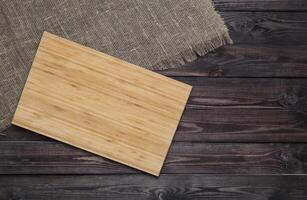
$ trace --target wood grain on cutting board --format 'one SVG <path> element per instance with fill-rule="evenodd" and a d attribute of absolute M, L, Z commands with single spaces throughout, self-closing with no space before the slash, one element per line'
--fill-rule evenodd
<path fill-rule="evenodd" d="M 80 45 L 46 32 L 43 36 L 12 123 L 17 125 L 105 157 L 149 173 L 155 175 L 159 175 L 161 169 L 170 145 L 183 111 L 191 90 L 191 86 L 171 79 L 121 60 Z"/>

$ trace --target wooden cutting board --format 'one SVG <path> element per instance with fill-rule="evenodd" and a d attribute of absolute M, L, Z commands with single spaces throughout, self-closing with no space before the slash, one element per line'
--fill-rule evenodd
<path fill-rule="evenodd" d="M 41 41 L 17 109 L 13 119 L 13 124 L 33 131 L 113 160 L 157 176 L 159 175 L 172 140 L 191 90 L 191 86 L 171 79 L 142 68 L 59 37 L 45 32 Z"/>

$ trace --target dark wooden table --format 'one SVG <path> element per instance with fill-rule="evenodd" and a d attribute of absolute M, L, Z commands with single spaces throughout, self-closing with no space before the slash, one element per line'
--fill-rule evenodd
<path fill-rule="evenodd" d="M 165 71 L 161 73 L 195 86 L 184 114 L 160 177 L 157 178 L 39 135 L 17 127 L 12 127 L 0 135 L 0 200 L 45 199 L 66 200 L 87 199 L 124 199 L 172 200 L 195 199 L 244 200 L 248 199 L 261 200 L 278 200 L 307 199 L 307 27 L 307 0 L 215 0 L 216 6 L 226 21 L 236 45 L 224 47 L 179 70 Z"/>

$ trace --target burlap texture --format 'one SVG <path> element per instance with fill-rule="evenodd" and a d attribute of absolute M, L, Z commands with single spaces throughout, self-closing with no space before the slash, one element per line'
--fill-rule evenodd
<path fill-rule="evenodd" d="M 47 31 L 135 64 L 150 69 L 164 69 L 178 67 L 187 62 L 192 61 L 212 50 L 225 44 L 232 43 L 222 19 L 214 9 L 211 0 L 0 0 L 0 111 L 0 131 L 9 125 L 15 110 L 43 31 Z"/>

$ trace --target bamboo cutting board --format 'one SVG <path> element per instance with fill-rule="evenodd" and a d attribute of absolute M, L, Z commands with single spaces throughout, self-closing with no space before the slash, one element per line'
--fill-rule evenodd
<path fill-rule="evenodd" d="M 180 119 L 192 87 L 142 68 L 59 37 L 45 32 L 41 41 L 13 120 L 13 124 L 36 132 L 99 155 L 149 173 L 158 176 L 161 169 Z"/>

